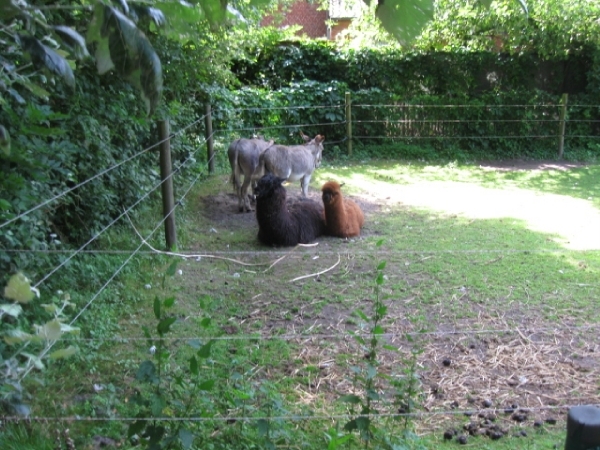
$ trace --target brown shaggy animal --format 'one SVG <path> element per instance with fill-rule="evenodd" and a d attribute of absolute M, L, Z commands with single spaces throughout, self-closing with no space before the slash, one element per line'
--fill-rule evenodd
<path fill-rule="evenodd" d="M 322 187 L 322 198 L 325 210 L 325 217 L 327 230 L 328 234 L 339 237 L 345 238 L 360 235 L 360 230 L 364 223 L 364 214 L 360 207 L 352 200 L 343 198 L 340 188 L 340 184 L 334 181 L 328 181 Z"/>

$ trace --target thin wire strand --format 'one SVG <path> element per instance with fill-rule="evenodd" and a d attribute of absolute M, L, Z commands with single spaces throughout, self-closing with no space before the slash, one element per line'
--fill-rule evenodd
<path fill-rule="evenodd" d="M 4 417 L 5 420 L 16 421 L 30 420 L 52 422 L 68 421 L 78 422 L 131 422 L 142 421 L 175 422 L 187 421 L 192 422 L 220 422 L 241 421 L 252 422 L 261 420 L 300 421 L 328 420 L 337 419 L 347 419 L 359 417 L 384 418 L 395 418 L 404 417 L 417 419 L 425 417 L 452 416 L 471 414 L 480 411 L 503 413 L 506 408 L 480 408 L 474 407 L 470 409 L 461 409 L 430 411 L 420 411 L 412 413 L 376 413 L 354 414 L 349 413 L 339 414 L 298 414 L 258 416 L 236 416 L 202 417 L 198 416 L 186 417 L 115 417 L 107 418 L 75 416 L 50 417 L 40 416 L 27 417 L 17 416 Z M 563 405 L 535 406 L 527 407 L 527 411 L 566 411 L 576 406 L 586 405 L 591 406 L 600 406 L 600 403 L 590 402 L 590 398 L 580 398 L 584 403 L 571 403 Z M 568 400 L 576 400 L 579 398 L 571 398 Z"/>
<path fill-rule="evenodd" d="M 77 320 L 91 305 L 101 294 L 133 258 L 142 247 L 147 244 L 143 240 L 139 245 L 101 287 L 80 310 L 69 323 L 71 327 Z M 146 236 L 145 241 L 149 240 L 156 232 L 159 228 L 173 212 L 182 202 L 203 173 L 199 173 L 190 184 L 188 188 L 180 198 L 174 205 L 172 209 L 161 219 L 150 233 Z M 43 350 L 38 357 L 42 360 L 58 341 L 54 341 Z M 22 382 L 25 377 L 30 373 L 34 366 L 30 365 L 23 373 L 18 382 Z"/>
<path fill-rule="evenodd" d="M 169 175 L 156 184 L 136 201 L 101 230 L 85 243 L 81 246 L 68 257 L 36 283 L 33 287 L 36 288 L 39 286 L 76 256 L 85 248 L 100 237 L 101 235 L 115 224 L 123 217 L 130 212 L 139 204 L 148 197 L 156 190 L 173 177 L 184 169 L 188 162 L 192 160 L 195 154 L 195 152 L 189 155 L 181 164 L 177 169 L 172 171 Z"/>
<path fill-rule="evenodd" d="M 585 325 L 569 327 L 565 326 L 533 328 L 522 327 L 491 329 L 469 330 L 437 331 L 420 331 L 416 332 L 410 331 L 399 333 L 387 333 L 377 334 L 378 338 L 395 339 L 409 336 L 413 338 L 426 337 L 444 337 L 462 335 L 501 334 L 519 334 L 523 333 L 536 334 L 540 333 L 551 334 L 565 331 L 580 332 L 600 329 L 600 324 Z M 349 332 L 314 334 L 305 333 L 274 335 L 254 335 L 250 334 L 242 335 L 216 336 L 196 336 L 162 337 L 161 340 L 170 341 L 191 341 L 199 339 L 217 341 L 264 341 L 279 340 L 284 341 L 318 339 L 353 339 L 353 333 Z M 87 343 L 106 342 L 149 342 L 158 340 L 157 338 L 137 337 L 78 338 L 64 338 L 64 342 L 83 342 Z M 362 337 L 369 336 L 369 331 L 355 334 Z"/>
<path fill-rule="evenodd" d="M 55 201 L 76 190 L 90 182 L 106 174 L 132 160 L 146 153 L 152 149 L 180 134 L 187 129 L 195 125 L 206 116 L 195 121 L 184 127 L 176 133 L 171 134 L 170 136 L 151 145 L 137 153 L 114 165 L 99 172 L 91 177 L 60 193 L 48 199 L 24 212 L 17 215 L 1 224 L 0 225 L 0 229 L 41 208 Z"/>

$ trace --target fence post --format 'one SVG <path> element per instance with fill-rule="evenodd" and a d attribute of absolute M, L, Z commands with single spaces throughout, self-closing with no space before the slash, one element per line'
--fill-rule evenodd
<path fill-rule="evenodd" d="M 162 183 L 161 188 L 164 221 L 166 246 L 169 251 L 176 248 L 177 242 L 176 225 L 175 227 L 174 196 L 172 174 L 172 167 L 170 145 L 170 128 L 168 120 L 162 120 L 157 122 L 160 145 L 160 171 Z"/>
<path fill-rule="evenodd" d="M 347 143 L 348 155 L 351 156 L 353 152 L 352 147 L 352 130 L 351 107 L 351 93 L 346 91 L 345 96 L 345 111 L 347 127 Z"/>
<path fill-rule="evenodd" d="M 600 448 L 600 408 L 588 405 L 570 407 L 567 419 L 567 435 L 564 450 L 590 450 Z"/>
<path fill-rule="evenodd" d="M 207 153 L 208 169 L 209 173 L 214 173 L 214 159 L 213 136 L 212 125 L 211 110 L 211 106 L 209 102 L 205 106 L 205 125 L 207 149 Z"/>
<path fill-rule="evenodd" d="M 563 92 L 561 99 L 561 107 L 559 119 L 559 131 L 558 154 L 558 158 L 561 159 L 563 158 L 564 150 L 564 142 L 566 122 L 567 105 L 568 101 L 568 94 Z"/>

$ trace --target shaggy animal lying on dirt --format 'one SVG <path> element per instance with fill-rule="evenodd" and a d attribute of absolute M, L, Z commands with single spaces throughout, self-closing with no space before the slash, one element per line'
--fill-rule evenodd
<path fill-rule="evenodd" d="M 326 230 L 329 235 L 346 238 L 360 235 L 360 231 L 364 223 L 364 213 L 356 203 L 349 199 L 343 198 L 340 187 L 340 184 L 334 181 L 329 181 L 322 186 L 322 198 L 325 210 Z"/>
<path fill-rule="evenodd" d="M 256 216 L 259 227 L 258 238 L 263 244 L 275 246 L 292 246 L 301 243 L 309 243 L 325 233 L 325 223 L 322 205 L 310 199 L 303 199 L 291 204 L 286 204 L 287 193 L 281 182 L 286 181 L 268 173 L 259 180 L 255 191 L 256 195 Z"/>

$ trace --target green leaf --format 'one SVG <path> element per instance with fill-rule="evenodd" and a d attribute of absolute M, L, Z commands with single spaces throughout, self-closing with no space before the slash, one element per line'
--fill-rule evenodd
<path fill-rule="evenodd" d="M 182 428 L 183 429 L 180 429 L 178 433 L 178 437 L 184 449 L 189 449 L 192 445 L 195 438 L 194 434 L 190 431 L 186 429 Z"/>
<path fill-rule="evenodd" d="M 377 369 L 375 366 L 371 365 L 367 366 L 366 377 L 369 381 L 370 380 L 374 379 L 377 375 Z"/>
<path fill-rule="evenodd" d="M 344 430 L 347 431 L 353 431 L 358 429 L 356 419 L 352 419 L 344 425 Z"/>
<path fill-rule="evenodd" d="M 19 76 L 15 78 L 16 82 L 20 84 L 26 88 L 32 93 L 38 97 L 44 100 L 48 100 L 50 93 L 40 86 L 30 81 L 29 78 Z"/>
<path fill-rule="evenodd" d="M 134 22 L 138 22 L 141 19 L 147 19 L 152 21 L 158 27 L 164 26 L 166 24 L 166 20 L 165 16 L 161 10 L 159 9 L 140 4 L 134 3 L 130 6 L 129 18 L 130 16 Z"/>
<path fill-rule="evenodd" d="M 201 0 L 199 3 L 205 14 L 211 26 L 215 27 L 220 25 L 223 23 L 226 16 L 226 8 L 227 2 L 220 0 Z"/>
<path fill-rule="evenodd" d="M 179 263 L 179 260 L 174 260 L 168 267 L 166 273 L 167 276 L 173 276 L 176 274 L 176 270 Z"/>
<path fill-rule="evenodd" d="M 372 389 L 368 389 L 366 392 L 368 398 L 369 398 L 372 400 L 378 400 L 380 399 L 380 395 L 374 390 Z"/>
<path fill-rule="evenodd" d="M 153 308 L 154 314 L 156 319 L 159 320 L 161 319 L 161 306 L 160 302 L 158 298 L 156 298 L 154 299 Z"/>
<path fill-rule="evenodd" d="M 0 149 L 5 155 L 9 155 L 10 153 L 10 149 L 11 145 L 10 140 L 10 136 L 8 132 L 4 126 L 0 125 Z"/>
<path fill-rule="evenodd" d="M 162 426 L 152 425 L 148 425 L 145 430 L 151 444 L 157 443 L 161 440 L 165 433 L 165 428 Z M 163 448 L 159 446 L 151 445 L 147 447 L 150 449 L 158 449 Z"/>
<path fill-rule="evenodd" d="M 82 36 L 74 30 L 66 26 L 62 25 L 58 25 L 53 27 L 54 32 L 59 36 L 63 43 L 73 54 L 78 60 L 82 60 L 90 56 L 86 46 L 85 40 L 83 36 Z"/>
<path fill-rule="evenodd" d="M 27 357 L 38 370 L 43 370 L 45 367 L 41 359 L 36 355 L 31 354 L 26 352 L 22 352 L 21 355 Z"/>
<path fill-rule="evenodd" d="M 214 388 L 215 382 L 215 380 L 208 380 L 206 381 L 205 381 L 198 386 L 198 389 L 202 391 L 210 391 Z"/>
<path fill-rule="evenodd" d="M 384 273 L 380 273 L 382 272 L 378 273 L 376 280 L 376 284 L 379 285 L 383 285 L 385 281 L 383 274 Z"/>
<path fill-rule="evenodd" d="M 131 438 L 132 436 L 141 434 L 145 427 L 148 422 L 143 420 L 138 420 L 131 423 L 128 428 L 128 437 Z"/>
<path fill-rule="evenodd" d="M 68 346 L 70 347 L 53 352 L 49 355 L 49 358 L 54 360 L 57 359 L 62 359 L 73 355 L 77 352 L 77 348 L 73 346 Z"/>
<path fill-rule="evenodd" d="M 383 27 L 399 41 L 401 45 L 406 45 L 419 35 L 426 24 L 433 19 L 434 13 L 434 0 L 379 0 L 375 15 L 380 21 Z"/>
<path fill-rule="evenodd" d="M 265 419 L 259 419 L 257 422 L 257 427 L 259 435 L 260 436 L 264 436 L 268 434 L 269 428 L 269 422 Z"/>
<path fill-rule="evenodd" d="M 171 308 L 174 304 L 175 302 L 175 298 L 174 297 L 170 297 L 166 299 L 165 299 L 163 303 L 163 306 L 166 308 Z"/>
<path fill-rule="evenodd" d="M 371 421 L 368 417 L 361 416 L 356 418 L 356 423 L 357 429 L 364 431 L 366 431 L 369 429 Z"/>
<path fill-rule="evenodd" d="M 153 48 L 143 32 L 138 29 L 133 21 L 114 8 L 98 3 L 94 10 L 94 16 L 88 29 L 87 38 L 88 43 L 97 43 L 95 55 L 98 72 L 102 74 L 113 68 L 121 76 L 140 89 L 147 108 L 148 115 L 152 115 L 158 104 L 162 93 L 163 84 L 161 63 Z"/>
<path fill-rule="evenodd" d="M 205 329 L 209 327 L 211 323 L 211 318 L 206 317 L 201 320 L 199 324 L 202 328 L 206 328 Z"/>
<path fill-rule="evenodd" d="M 18 304 L 0 304 L 0 312 L 1 312 L 0 316 L 4 314 L 6 314 L 10 316 L 15 318 L 19 316 L 23 311 L 22 307 Z"/>
<path fill-rule="evenodd" d="M 136 373 L 136 378 L 138 381 L 154 383 L 157 379 L 157 370 L 155 365 L 152 361 L 146 360 L 141 363 Z"/>
<path fill-rule="evenodd" d="M 71 87 L 75 87 L 75 78 L 71 67 L 66 59 L 54 50 L 46 46 L 34 37 L 26 35 L 18 35 L 18 39 L 24 51 L 28 52 L 34 66 L 39 69 L 46 68 L 51 72 L 62 78 L 65 83 Z"/>
<path fill-rule="evenodd" d="M 206 16 L 202 8 L 198 5 L 183 1 L 180 2 L 168 1 L 156 5 L 168 19 L 168 25 L 163 32 L 170 38 L 183 43 L 188 42 L 193 36 L 197 36 L 197 30 L 198 24 L 206 20 Z"/>
<path fill-rule="evenodd" d="M 197 355 L 201 358 L 206 359 L 210 357 L 211 349 L 212 346 L 214 342 L 215 341 L 211 340 L 200 348 L 197 352 Z"/>
<path fill-rule="evenodd" d="M 32 341 L 37 341 L 41 340 L 38 337 L 28 333 L 26 333 L 19 329 L 15 329 L 8 331 L 6 335 L 4 336 L 4 340 L 7 344 L 12 345 L 18 343 L 22 343 Z"/>
<path fill-rule="evenodd" d="M 192 356 L 189 361 L 190 363 L 190 371 L 193 375 L 197 376 L 199 373 L 199 369 L 198 362 L 196 358 L 197 357 Z"/>
<path fill-rule="evenodd" d="M 384 330 L 382 326 L 378 325 L 373 328 L 372 333 L 375 335 L 379 335 L 384 334 L 385 331 Z"/>
<path fill-rule="evenodd" d="M 169 317 L 160 321 L 157 326 L 157 331 L 159 335 L 163 335 L 170 331 L 170 328 L 173 323 L 177 320 L 175 317 Z"/>
<path fill-rule="evenodd" d="M 376 242 L 376 247 L 381 247 L 383 245 L 384 241 L 384 239 L 381 239 Z"/>
<path fill-rule="evenodd" d="M 34 297 L 34 293 L 31 289 L 30 282 L 23 274 L 19 272 L 10 278 L 7 285 L 4 290 L 4 296 L 9 299 L 17 301 L 18 303 L 25 304 L 29 303 Z"/>
<path fill-rule="evenodd" d="M 159 417 L 161 416 L 163 411 L 166 406 L 166 402 L 162 396 L 158 394 L 154 394 L 151 398 L 150 406 L 151 412 L 154 417 Z"/>
<path fill-rule="evenodd" d="M 42 326 L 37 327 L 37 336 L 45 340 L 50 341 L 54 341 L 59 340 L 62 334 L 61 329 L 61 322 L 57 319 L 48 322 Z"/>
<path fill-rule="evenodd" d="M 342 402 L 353 404 L 360 404 L 361 402 L 361 398 L 356 395 L 348 394 L 350 395 L 345 395 L 339 398 L 338 400 Z"/>
<path fill-rule="evenodd" d="M 384 270 L 386 266 L 386 261 L 383 261 L 377 266 L 377 270 L 380 271 Z"/>
<path fill-rule="evenodd" d="M 26 1 L 18 2 L 11 0 L 0 0 L 0 17 L 2 17 L 2 20 L 7 22 L 11 19 L 19 16 L 28 17 L 25 11 L 21 9 L 21 6 L 28 6 Z"/>
<path fill-rule="evenodd" d="M 362 320 L 367 321 L 368 321 L 368 318 L 365 313 L 361 310 L 355 310 L 355 312 Z"/>

